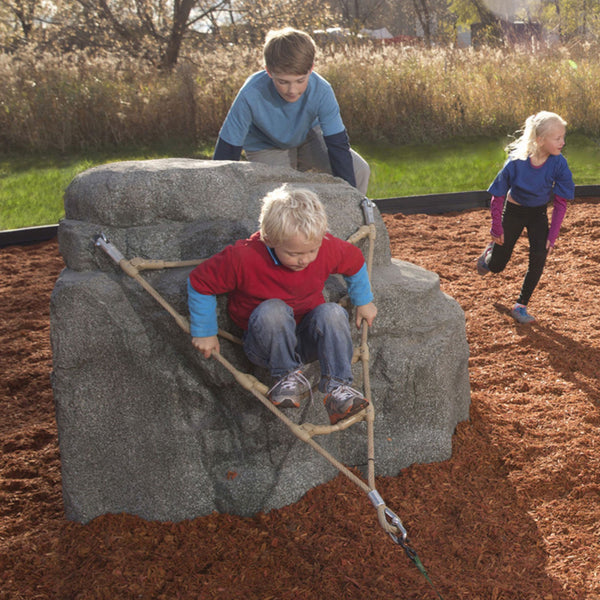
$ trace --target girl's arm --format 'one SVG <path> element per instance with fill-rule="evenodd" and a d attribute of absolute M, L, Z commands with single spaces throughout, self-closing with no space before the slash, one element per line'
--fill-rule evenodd
<path fill-rule="evenodd" d="M 505 196 L 492 196 L 490 203 L 490 208 L 492 223 L 490 233 L 495 242 L 503 237 L 502 214 L 505 202 Z"/>
<path fill-rule="evenodd" d="M 552 216 L 548 236 L 548 247 L 553 248 L 559 234 L 560 228 L 566 212 L 567 204 L 567 199 L 555 194 L 554 199 Z"/>

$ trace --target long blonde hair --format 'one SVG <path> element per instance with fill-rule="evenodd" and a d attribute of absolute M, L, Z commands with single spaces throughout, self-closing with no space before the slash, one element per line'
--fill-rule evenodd
<path fill-rule="evenodd" d="M 566 127 L 567 123 L 562 117 L 555 113 L 547 111 L 541 111 L 527 118 L 523 129 L 516 133 L 521 134 L 517 139 L 506 146 L 505 150 L 510 158 L 525 160 L 536 153 L 537 147 L 537 139 L 546 135 L 554 126 L 559 125 Z"/>

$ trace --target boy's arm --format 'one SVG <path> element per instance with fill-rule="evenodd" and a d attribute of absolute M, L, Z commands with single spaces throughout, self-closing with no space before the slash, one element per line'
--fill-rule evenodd
<path fill-rule="evenodd" d="M 373 296 L 369 279 L 366 263 L 363 263 L 362 267 L 354 275 L 348 276 L 343 276 L 347 286 L 349 296 L 351 301 L 354 306 L 361 306 L 373 301 Z"/>
<path fill-rule="evenodd" d="M 373 323 L 375 317 L 377 313 L 377 309 L 373 302 L 371 302 L 365 305 L 358 306 L 356 312 L 356 325 L 359 329 L 364 318 L 365 322 L 366 321 L 368 326 L 371 327 Z"/>
<path fill-rule="evenodd" d="M 241 146 L 235 146 L 227 142 L 220 137 L 219 137 L 216 144 L 213 156 L 213 160 L 224 160 L 239 161 L 241 156 L 242 148 Z"/>
<path fill-rule="evenodd" d="M 356 316 L 356 324 L 359 328 L 364 318 L 370 327 L 377 313 L 377 309 L 373 303 L 373 296 L 367 270 L 366 264 L 364 263 L 358 272 L 350 276 L 344 276 L 347 286 L 351 302 L 357 307 Z"/>
<path fill-rule="evenodd" d="M 349 139 L 345 129 L 339 133 L 323 137 L 326 145 L 333 175 L 341 178 L 345 180 L 354 187 L 356 187 L 356 181 L 350 148 Z"/>
<path fill-rule="evenodd" d="M 192 338 L 192 344 L 207 358 L 209 358 L 213 350 L 219 352 L 220 348 L 217 336 L 218 328 L 216 314 L 216 296 L 201 294 L 194 289 L 188 278 L 188 304 L 190 315 L 190 331 Z"/>
<path fill-rule="evenodd" d="M 220 352 L 220 345 L 217 336 L 212 336 L 208 337 L 192 337 L 192 344 L 198 351 L 202 353 L 205 358 L 209 358 L 214 351 L 218 353 Z"/>

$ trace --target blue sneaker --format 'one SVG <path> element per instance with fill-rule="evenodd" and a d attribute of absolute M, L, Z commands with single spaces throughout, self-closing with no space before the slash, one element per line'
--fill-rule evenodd
<path fill-rule="evenodd" d="M 527 324 L 535 321 L 535 317 L 534 317 L 527 312 L 527 307 L 523 305 L 517 303 L 510 312 L 511 316 L 518 322 L 522 324 Z"/>
<path fill-rule="evenodd" d="M 483 276 L 490 272 L 488 264 L 491 253 L 493 248 L 494 242 L 490 242 L 486 247 L 483 252 L 477 260 L 477 271 L 479 275 Z"/>

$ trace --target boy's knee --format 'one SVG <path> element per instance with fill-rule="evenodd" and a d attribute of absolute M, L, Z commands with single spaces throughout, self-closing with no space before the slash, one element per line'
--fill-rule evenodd
<path fill-rule="evenodd" d="M 320 323 L 324 323 L 330 326 L 346 326 L 348 323 L 348 313 L 341 305 L 331 302 L 327 302 L 316 307 L 315 314 Z"/>
<path fill-rule="evenodd" d="M 261 323 L 261 326 L 270 325 L 278 326 L 282 323 L 294 318 L 292 309 L 283 300 L 277 299 L 269 299 L 264 301 L 255 308 L 251 317 L 255 323 Z"/>

